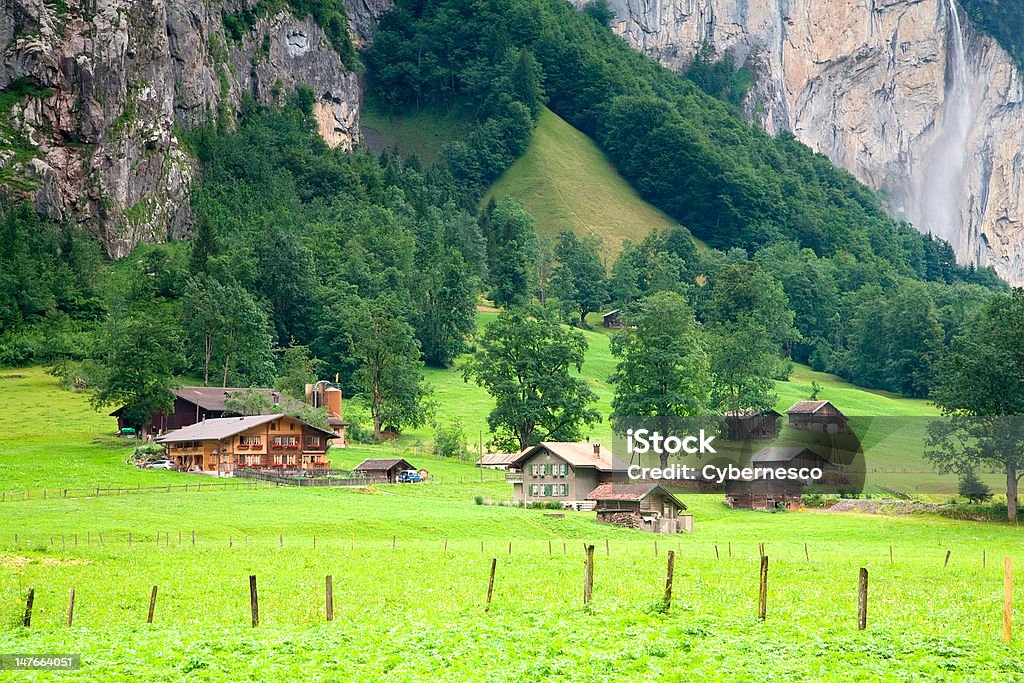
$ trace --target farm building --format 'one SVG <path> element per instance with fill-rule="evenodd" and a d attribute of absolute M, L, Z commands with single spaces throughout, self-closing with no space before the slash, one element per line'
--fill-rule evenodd
<path fill-rule="evenodd" d="M 844 434 L 849 433 L 848 424 L 848 418 L 835 406 L 829 401 L 799 401 L 786 410 L 790 427 L 807 431 L 835 434 Z"/>
<path fill-rule="evenodd" d="M 761 478 L 752 481 L 733 480 L 726 483 L 726 501 L 729 506 L 736 509 L 770 510 L 802 507 L 802 495 L 807 485 L 813 483 L 796 480 L 777 480 Z M 799 447 L 769 447 L 756 452 L 751 459 L 751 465 L 756 468 L 779 470 L 790 468 L 820 468 L 826 476 L 839 472 L 842 468 L 828 460 L 812 449 Z"/>
<path fill-rule="evenodd" d="M 117 418 L 119 431 L 125 428 L 139 428 L 142 435 L 161 434 L 199 423 L 204 420 L 221 418 L 230 415 L 225 404 L 234 394 L 252 392 L 266 396 L 273 412 L 292 412 L 304 406 L 303 402 L 287 397 L 279 391 L 267 388 L 213 387 L 188 386 L 170 390 L 174 395 L 173 407 L 169 413 L 159 412 L 151 415 L 144 426 L 129 424 L 122 407 L 109 414 Z M 334 389 L 336 396 L 328 389 L 326 393 L 327 402 L 323 404 L 328 410 L 328 417 L 331 428 L 337 433 L 335 445 L 345 446 L 344 428 L 349 424 L 342 419 L 340 390 Z"/>
<path fill-rule="evenodd" d="M 726 412 L 724 417 L 727 427 L 728 439 L 736 441 L 755 440 L 766 440 L 775 439 L 778 435 L 778 424 L 782 414 L 772 409 L 760 411 L 748 409 L 744 410 Z"/>
<path fill-rule="evenodd" d="M 506 470 L 509 468 L 509 464 L 518 457 L 518 453 L 496 453 L 492 454 L 485 454 L 475 463 L 478 467 L 491 469 Z"/>
<path fill-rule="evenodd" d="M 597 521 L 601 522 L 661 533 L 676 533 L 682 531 L 693 531 L 693 516 L 680 514 L 688 508 L 678 499 L 659 484 L 652 482 L 642 483 L 603 483 L 585 497 L 596 504 Z"/>
<path fill-rule="evenodd" d="M 625 481 L 628 465 L 608 450 L 604 450 L 599 444 L 568 442 L 542 442 L 522 451 L 509 465 L 509 469 L 515 471 L 507 475 L 507 480 L 513 484 L 513 498 L 518 502 L 560 502 L 567 507 L 582 509 L 593 509 L 595 503 L 586 497 L 601 484 L 616 481 Z"/>
<path fill-rule="evenodd" d="M 330 462 L 326 457 L 329 439 L 339 438 L 336 433 L 319 428 L 287 415 L 279 414 L 208 419 L 167 433 L 154 439 L 167 447 L 169 458 L 178 464 L 179 470 L 223 474 L 233 473 L 237 468 L 272 468 L 306 470 L 321 470 L 330 468 Z"/>
<path fill-rule="evenodd" d="M 602 325 L 607 328 L 618 329 L 623 327 L 623 323 L 620 317 L 620 309 L 615 309 L 602 315 Z"/>
<path fill-rule="evenodd" d="M 408 461 L 400 458 L 384 458 L 382 459 L 366 459 L 354 468 L 355 471 L 361 472 L 370 477 L 377 477 L 386 479 L 388 483 L 395 483 L 399 473 L 405 470 L 416 470 Z"/>

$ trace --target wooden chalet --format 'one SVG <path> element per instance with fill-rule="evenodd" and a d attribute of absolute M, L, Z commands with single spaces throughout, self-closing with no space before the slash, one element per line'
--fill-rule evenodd
<path fill-rule="evenodd" d="M 728 439 L 735 441 L 758 440 L 769 440 L 774 439 L 778 436 L 780 419 L 783 415 L 773 409 L 759 411 L 751 409 L 725 412 L 724 418 L 727 428 Z"/>
<path fill-rule="evenodd" d="M 807 431 L 834 434 L 849 434 L 848 418 L 835 406 L 829 401 L 799 401 L 786 410 L 790 427 Z"/>
<path fill-rule="evenodd" d="M 329 469 L 330 463 L 326 456 L 329 440 L 338 438 L 338 434 L 309 424 L 282 413 L 266 415 L 206 419 L 157 437 L 155 441 L 166 446 L 169 458 L 178 464 L 179 470 L 209 473 L 228 474 L 240 468 L 315 470 Z"/>
<path fill-rule="evenodd" d="M 386 479 L 387 483 L 395 483 L 399 473 L 405 470 L 416 470 L 416 468 L 404 459 L 398 458 L 384 458 L 382 459 L 366 459 L 354 468 L 354 471 L 360 472 L 369 477 Z"/>
<path fill-rule="evenodd" d="M 682 531 L 693 531 L 693 515 L 681 515 L 688 507 L 657 482 L 617 483 L 611 482 L 600 485 L 585 497 L 596 504 L 597 521 L 659 533 L 676 533 Z"/>
<path fill-rule="evenodd" d="M 753 481 L 737 480 L 726 482 L 726 503 L 731 507 L 737 509 L 770 510 L 803 507 L 802 495 L 806 487 L 815 482 L 795 480 L 777 480 L 762 478 Z M 822 456 L 811 448 L 798 446 L 794 447 L 770 447 L 760 450 L 751 457 L 751 467 L 779 470 L 791 468 L 819 468 L 827 476 L 840 472 L 842 468 Z"/>
<path fill-rule="evenodd" d="M 513 497 L 515 501 L 525 503 L 538 502 L 560 502 L 566 507 L 581 509 L 593 509 L 596 503 L 586 497 L 601 484 L 616 481 L 626 481 L 628 464 L 596 443 L 556 442 L 542 442 L 522 451 L 509 465 L 510 472 L 506 479 L 513 484 Z"/>

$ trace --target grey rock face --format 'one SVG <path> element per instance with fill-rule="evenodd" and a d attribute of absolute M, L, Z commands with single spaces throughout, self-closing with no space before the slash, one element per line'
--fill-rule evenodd
<path fill-rule="evenodd" d="M 920 205 L 937 195 L 926 191 L 936 168 L 945 168 L 949 155 L 939 153 L 949 136 L 953 108 L 946 105 L 957 86 L 957 38 L 950 0 L 611 0 L 619 21 L 613 29 L 633 46 L 675 70 L 683 70 L 698 47 L 706 41 L 750 66 L 759 79 L 746 101 L 746 113 L 770 132 L 789 130 L 812 149 L 824 153 L 868 185 L 885 193 L 892 214 L 917 221 L 917 227 L 949 238 L 961 262 L 990 265 L 1012 284 L 1024 284 L 1024 111 L 1021 77 L 1011 57 L 992 39 L 964 25 L 961 32 L 969 116 L 965 141 L 961 141 L 962 170 L 953 177 L 957 195 L 953 212 L 936 212 Z"/>
<path fill-rule="evenodd" d="M 359 140 L 358 115 L 361 92 L 356 75 L 348 71 L 313 18 L 299 20 L 286 12 L 260 20 L 239 44 L 226 39 L 219 5 L 189 0 L 67 0 L 66 7 L 41 0 L 0 0 L 0 88 L 27 81 L 49 89 L 49 95 L 23 98 L 0 120 L 0 164 L 20 180 L 16 187 L 33 198 L 38 208 L 56 218 L 73 220 L 95 233 L 111 257 L 122 257 L 138 242 L 183 237 L 192 229 L 188 200 L 197 169 L 178 141 L 176 131 L 214 121 L 221 111 L 236 112 L 246 92 L 265 104 L 276 103 L 301 84 L 314 90 L 319 131 L 330 144 L 349 148 Z M 20 161 L 10 151 L 16 141 L 34 148 L 34 158 Z"/>

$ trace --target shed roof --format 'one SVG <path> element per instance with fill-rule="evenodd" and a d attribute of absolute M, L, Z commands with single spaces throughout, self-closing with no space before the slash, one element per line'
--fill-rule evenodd
<path fill-rule="evenodd" d="M 159 443 L 174 443 L 194 441 L 219 440 L 230 437 L 250 429 L 281 418 L 288 418 L 294 420 L 333 438 L 338 438 L 337 434 L 306 423 L 301 420 L 281 413 L 277 414 L 207 419 L 191 425 L 167 433 L 154 440 Z"/>
<path fill-rule="evenodd" d="M 798 401 L 786 410 L 786 414 L 815 414 L 829 404 L 840 416 L 842 413 L 836 406 L 829 401 L 824 400 L 822 401 Z"/>
<path fill-rule="evenodd" d="M 586 496 L 586 500 L 605 501 L 640 501 L 657 491 L 673 501 L 682 509 L 687 509 L 686 505 L 658 483 L 654 482 L 636 483 L 603 483 Z"/>
<path fill-rule="evenodd" d="M 612 451 L 604 449 L 599 444 L 587 442 L 540 442 L 518 454 L 510 464 L 519 466 L 544 449 L 568 463 L 575 468 L 594 468 L 600 471 L 612 472 L 617 471 L 625 471 L 629 465 L 616 456 Z"/>
<path fill-rule="evenodd" d="M 488 454 L 484 454 L 477 462 L 476 465 L 507 465 L 514 461 L 519 455 L 519 453 L 492 453 Z"/>
<path fill-rule="evenodd" d="M 742 419 L 764 416 L 768 416 L 781 417 L 782 414 L 773 409 L 770 408 L 766 410 L 758 410 L 750 408 L 728 411 L 723 414 L 727 417 L 736 417 Z"/>
<path fill-rule="evenodd" d="M 382 458 L 374 459 L 370 458 L 363 461 L 353 469 L 363 471 L 387 471 L 400 464 L 404 465 L 403 469 L 415 469 L 409 462 L 401 458 Z"/>
<path fill-rule="evenodd" d="M 790 462 L 805 454 L 809 454 L 812 457 L 820 459 L 826 462 L 832 462 L 811 448 L 797 446 L 799 447 L 767 447 L 759 451 L 752 456 L 751 462 L 755 464 L 762 463 L 781 463 Z"/>

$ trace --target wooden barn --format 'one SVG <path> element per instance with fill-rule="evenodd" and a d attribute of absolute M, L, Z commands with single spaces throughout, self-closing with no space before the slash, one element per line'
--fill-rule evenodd
<path fill-rule="evenodd" d="M 407 461 L 400 458 L 385 458 L 381 459 L 366 459 L 354 468 L 354 471 L 362 472 L 369 477 L 376 477 L 386 479 L 388 483 L 395 483 L 399 473 L 405 470 L 416 470 L 416 468 Z"/>
<path fill-rule="evenodd" d="M 802 496 L 806 486 L 814 482 L 797 480 L 762 478 L 752 480 L 731 480 L 726 483 L 726 504 L 735 509 L 771 510 L 803 507 Z M 810 448 L 799 446 L 795 447 L 769 447 L 756 452 L 751 459 L 751 467 L 778 470 L 784 470 L 790 468 L 820 468 L 826 477 L 841 471 L 841 467 L 831 462 Z"/>
<path fill-rule="evenodd" d="M 676 533 L 682 531 L 693 531 L 693 515 L 682 515 L 688 507 L 658 483 L 652 482 L 636 483 L 603 483 L 587 495 L 586 500 L 594 501 L 598 522 L 612 524 L 659 533 Z"/>
<path fill-rule="evenodd" d="M 614 329 L 621 329 L 624 325 L 620 317 L 620 309 L 615 309 L 602 315 L 602 323 L 604 327 Z"/>
<path fill-rule="evenodd" d="M 780 419 L 783 415 L 773 409 L 761 410 L 746 409 L 726 412 L 724 418 L 727 428 L 728 439 L 734 441 L 759 440 L 769 440 L 774 439 L 778 436 Z"/>
<path fill-rule="evenodd" d="M 801 430 L 832 434 L 849 434 L 848 418 L 835 406 L 829 401 L 799 401 L 786 410 L 790 427 Z"/>
<path fill-rule="evenodd" d="M 519 453 L 493 453 L 489 454 L 484 454 L 476 463 L 477 467 L 500 470 L 508 470 L 510 464 L 518 458 Z"/>

